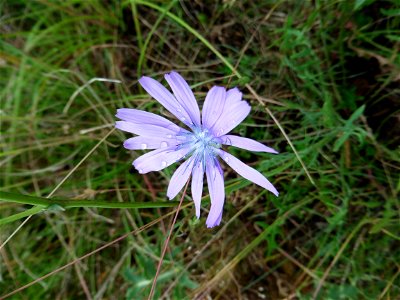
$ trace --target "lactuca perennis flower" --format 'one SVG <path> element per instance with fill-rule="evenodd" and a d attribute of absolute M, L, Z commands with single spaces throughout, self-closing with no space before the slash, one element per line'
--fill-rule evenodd
<path fill-rule="evenodd" d="M 206 96 L 201 115 L 196 99 L 187 82 L 176 72 L 172 72 L 164 76 L 172 90 L 173 94 L 157 81 L 149 77 L 144 76 L 139 81 L 144 89 L 173 115 L 189 128 L 189 131 L 158 115 L 140 110 L 123 108 L 118 110 L 116 116 L 123 121 L 116 121 L 116 128 L 138 135 L 128 139 L 124 143 L 124 147 L 131 150 L 139 150 L 156 149 L 137 158 L 133 163 L 134 167 L 142 174 L 152 171 L 159 171 L 179 161 L 185 161 L 177 168 L 170 181 L 167 192 L 168 199 L 173 199 L 182 189 L 191 176 L 191 190 L 197 217 L 200 218 L 200 205 L 203 187 L 204 172 L 206 175 L 211 202 L 211 207 L 206 223 L 209 228 L 219 225 L 221 221 L 225 196 L 223 171 L 220 164 L 219 157 L 239 174 L 245 178 L 265 188 L 277 196 L 278 192 L 275 188 L 261 173 L 245 164 L 222 149 L 223 145 L 239 147 L 247 150 L 260 152 L 277 153 L 275 150 L 251 139 L 227 134 L 234 128 L 242 122 L 250 112 L 250 106 L 246 101 L 242 101 L 242 94 L 236 87 L 227 91 L 224 87 L 214 86 Z"/>

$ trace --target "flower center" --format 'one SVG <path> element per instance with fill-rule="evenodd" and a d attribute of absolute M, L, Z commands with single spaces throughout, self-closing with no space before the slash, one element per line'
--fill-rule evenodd
<path fill-rule="evenodd" d="M 210 154 L 214 152 L 214 148 L 218 148 L 217 149 L 221 147 L 221 144 L 218 138 L 214 137 L 214 135 L 207 129 L 197 129 L 199 130 L 194 130 L 195 146 L 198 150 L 211 152 Z"/>
<path fill-rule="evenodd" d="M 214 136 L 212 132 L 205 128 L 194 127 L 192 132 L 182 132 L 175 137 L 180 141 L 179 147 L 178 145 L 176 149 L 186 148 L 186 147 L 190 148 L 188 155 L 196 155 L 196 160 L 201 160 L 203 163 L 203 167 L 205 167 L 207 159 L 214 158 L 218 155 L 218 149 L 222 147 L 222 142 L 219 138 Z"/>

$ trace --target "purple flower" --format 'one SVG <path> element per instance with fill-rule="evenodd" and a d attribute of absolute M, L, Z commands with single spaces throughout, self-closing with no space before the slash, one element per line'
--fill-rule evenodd
<path fill-rule="evenodd" d="M 227 134 L 243 121 L 249 113 L 251 108 L 247 102 L 242 100 L 242 94 L 236 87 L 227 91 L 224 87 L 214 86 L 208 93 L 205 100 L 201 116 L 197 102 L 187 82 L 176 72 L 172 72 L 164 76 L 173 91 L 173 95 L 159 82 L 149 77 L 143 76 L 139 81 L 143 88 L 172 114 L 187 126 L 190 130 L 185 129 L 158 115 L 140 110 L 123 108 L 117 110 L 116 116 L 123 121 L 116 121 L 116 128 L 138 135 L 128 139 L 124 143 L 125 149 L 136 150 L 156 149 L 137 158 L 133 163 L 134 167 L 142 174 L 152 171 L 159 171 L 177 162 L 186 159 L 176 170 L 169 183 L 167 194 L 170 200 L 178 195 L 192 174 L 191 191 L 198 219 L 200 215 L 200 205 L 203 187 L 204 172 L 206 175 L 211 202 L 210 212 L 206 222 L 208 228 L 220 225 L 225 197 L 224 180 L 219 158 L 223 160 L 241 176 L 265 188 L 277 196 L 278 192 L 272 184 L 258 171 L 250 167 L 222 149 L 223 145 L 233 146 L 252 151 L 265 152 L 277 154 L 275 150 L 251 139 Z"/>

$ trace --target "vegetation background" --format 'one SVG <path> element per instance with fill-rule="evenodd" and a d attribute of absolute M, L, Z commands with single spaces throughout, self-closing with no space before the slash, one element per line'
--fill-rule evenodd
<path fill-rule="evenodd" d="M 252 113 L 234 132 L 263 142 L 279 151 L 280 155 L 254 154 L 236 148 L 229 151 L 265 174 L 281 193 L 278 199 L 225 167 L 227 198 L 222 225 L 211 230 L 204 225 L 209 202 L 205 193 L 201 220 L 197 221 L 189 197 L 178 218 L 161 271 L 155 296 L 159 299 L 400 299 L 399 152 L 400 128 L 399 108 L 400 80 L 400 4 L 397 0 L 299 1 L 246 0 L 202 1 L 4 0 L 0 2 L 1 166 L 0 190 L 17 194 L 13 201 L 3 196 L 0 206 L 0 298 L 29 299 L 147 299 L 174 209 L 161 207 L 166 201 L 166 189 L 175 165 L 162 172 L 140 175 L 132 169 L 131 162 L 142 151 L 130 152 L 121 147 L 128 135 L 113 130 L 116 108 L 129 107 L 166 114 L 140 87 L 137 81 L 144 74 L 163 82 L 163 73 L 176 69 L 189 81 L 201 103 L 212 85 L 238 86 L 252 106 Z M 60 205 L 34 207 L 22 203 L 22 194 L 37 196 L 32 203 L 49 196 L 77 201 L 77 207 L 64 210 Z M 128 204 L 157 202 L 154 208 L 129 209 L 92 207 L 99 201 Z M 277 124 L 281 125 L 305 166 L 301 164 Z"/>

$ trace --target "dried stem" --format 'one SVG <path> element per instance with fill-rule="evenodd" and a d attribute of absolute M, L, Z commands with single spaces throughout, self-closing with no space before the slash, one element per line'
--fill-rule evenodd
<path fill-rule="evenodd" d="M 152 300 L 155 290 L 156 284 L 160 271 L 165 254 L 172 234 L 174 226 L 176 222 L 184 197 L 185 197 L 187 188 L 190 180 L 188 178 L 188 180 L 186 184 L 181 198 L 175 214 L 172 222 L 168 236 L 164 243 L 163 248 L 160 259 L 158 263 L 156 273 L 154 278 L 153 281 L 150 293 L 149 292 L 148 300 Z"/>

